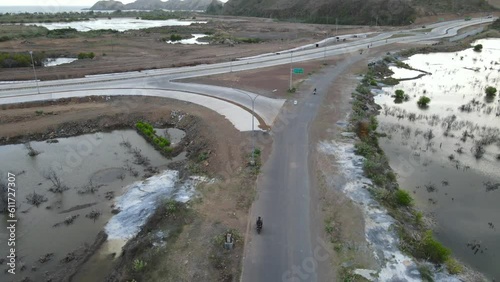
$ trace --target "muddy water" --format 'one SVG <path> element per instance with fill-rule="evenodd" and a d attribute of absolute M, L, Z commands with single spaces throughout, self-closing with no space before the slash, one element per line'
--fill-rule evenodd
<path fill-rule="evenodd" d="M 61 259 L 84 244 L 92 244 L 98 232 L 104 229 L 105 225 L 112 216 L 112 206 L 115 198 L 124 193 L 130 184 L 146 176 L 145 165 L 134 164 L 135 158 L 128 148 L 119 143 L 127 140 L 132 147 L 141 150 L 141 155 L 149 159 L 150 166 L 162 171 L 171 160 L 166 159 L 133 130 L 122 130 L 109 133 L 92 134 L 69 138 L 60 138 L 58 143 L 32 142 L 32 147 L 41 153 L 35 157 L 29 157 L 25 145 L 9 145 L 0 147 L 1 170 L 3 174 L 10 172 L 17 174 L 17 215 L 18 219 L 17 230 L 17 253 L 20 263 L 17 268 L 18 274 L 14 277 L 8 276 L 1 270 L 0 281 L 17 281 L 27 276 L 34 281 L 45 281 L 47 272 L 52 273 L 58 266 Z M 61 193 L 53 193 L 48 191 L 53 184 L 44 177 L 53 171 L 69 189 Z M 48 200 L 37 207 L 27 204 L 26 196 L 34 192 L 44 195 Z M 2 219 L 0 225 L 0 242 L 6 242 L 6 220 Z M 81 193 L 90 180 L 94 186 L 99 187 L 95 193 Z M 50 261 L 42 263 L 38 259 L 48 253 L 55 253 Z M 86 217 L 93 210 L 98 211 L 102 214 L 95 220 Z M 77 215 L 72 224 L 62 223 L 65 219 Z M 2 243 L 0 249 L 2 256 L 7 253 L 7 245 Z M 20 265 L 25 265 L 26 269 L 20 272 Z M 4 262 L 2 269 L 7 267 Z M 37 271 L 31 271 L 34 266 Z"/>
<path fill-rule="evenodd" d="M 488 86 L 500 87 L 500 39 L 490 39 L 479 41 L 484 47 L 482 52 L 475 52 L 471 49 L 453 53 L 443 53 L 411 56 L 406 62 L 412 67 L 432 73 L 416 80 L 405 81 L 393 87 L 384 88 L 376 97 L 376 102 L 384 108 L 378 118 L 380 123 L 379 131 L 386 133 L 388 137 L 380 139 L 380 144 L 390 159 L 390 164 L 398 175 L 398 180 L 402 188 L 412 192 L 417 202 L 417 207 L 425 211 L 436 223 L 435 229 L 439 240 L 452 250 L 457 258 L 486 274 L 489 278 L 499 280 L 500 276 L 500 192 L 500 110 L 499 95 L 492 99 L 486 99 L 484 90 Z M 409 101 L 397 104 L 391 96 L 396 89 L 403 89 L 410 97 Z M 423 94 L 432 99 L 429 107 L 423 110 L 417 106 L 416 102 Z M 396 76 L 408 76 L 405 74 L 396 74 Z"/>

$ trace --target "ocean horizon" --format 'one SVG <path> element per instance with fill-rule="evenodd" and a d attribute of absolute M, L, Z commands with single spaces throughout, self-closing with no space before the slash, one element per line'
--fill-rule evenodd
<path fill-rule="evenodd" d="M 55 5 L 51 6 L 0 6 L 0 14 L 11 13 L 36 13 L 34 12 L 43 13 L 48 13 L 71 12 L 81 12 L 85 9 L 89 9 L 91 6 L 64 6 Z"/>

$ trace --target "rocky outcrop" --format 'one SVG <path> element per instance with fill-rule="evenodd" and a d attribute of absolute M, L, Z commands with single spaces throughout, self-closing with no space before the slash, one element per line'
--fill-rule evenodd
<path fill-rule="evenodd" d="M 90 9 L 91 10 L 123 10 L 125 6 L 122 2 L 118 1 L 111 0 L 109 1 L 100 1 L 94 4 Z"/>

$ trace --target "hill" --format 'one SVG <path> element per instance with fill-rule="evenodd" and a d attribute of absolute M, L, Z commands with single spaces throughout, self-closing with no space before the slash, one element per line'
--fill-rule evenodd
<path fill-rule="evenodd" d="M 228 15 L 232 15 L 266 17 L 315 23 L 334 23 L 337 17 L 339 24 L 372 25 L 378 24 L 383 25 L 403 25 L 408 24 L 414 21 L 417 16 L 434 15 L 442 13 L 462 13 L 484 11 L 490 11 L 494 9 L 484 0 L 317 0 L 313 1 L 307 0 L 230 0 L 223 6 L 223 14 Z"/>
<path fill-rule="evenodd" d="M 176 10 L 204 10 L 208 7 L 212 0 L 171 0 L 164 2 L 160 0 L 136 0 L 134 3 L 124 4 L 120 1 L 108 0 L 106 1 L 99 1 L 92 6 L 89 10 L 153 10 L 157 9 Z"/>

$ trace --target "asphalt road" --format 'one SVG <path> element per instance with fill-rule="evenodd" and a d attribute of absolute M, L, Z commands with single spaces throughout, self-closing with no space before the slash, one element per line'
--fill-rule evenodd
<path fill-rule="evenodd" d="M 456 35 L 459 29 L 465 27 L 495 20 L 481 18 L 468 21 L 460 20 L 433 24 L 426 27 L 434 29 L 427 33 L 409 30 L 382 33 L 369 38 L 364 38 L 349 36 L 350 40 L 342 43 L 322 48 L 316 48 L 310 45 L 304 46 L 287 51 L 282 51 L 278 54 L 267 54 L 250 58 L 244 58 L 239 61 L 207 65 L 201 65 L 189 67 L 163 69 L 90 76 L 83 78 L 53 81 L 31 82 L 27 82 L 20 84 L 0 84 L 0 104 L 4 104 L 52 99 L 50 93 L 58 93 L 56 97 L 63 97 L 66 91 L 70 97 L 75 95 L 69 92 L 77 90 L 100 89 L 124 89 L 137 90 L 133 93 L 140 92 L 147 96 L 147 89 L 153 89 L 196 93 L 232 102 L 248 109 L 252 109 L 252 100 L 255 94 L 238 90 L 212 86 L 172 82 L 173 80 L 194 77 L 210 75 L 261 68 L 292 63 L 295 62 L 313 60 L 348 53 L 355 55 L 360 49 L 366 49 L 369 44 L 373 47 L 399 42 L 413 42 L 426 41 Z M 284 101 L 259 96 L 255 101 L 255 113 L 270 126 L 279 113 Z M 394 34 L 403 33 L 413 33 L 414 36 L 391 38 Z M 41 94 L 36 93 L 38 85 Z M 333 36 L 329 41 L 334 40 Z M 83 97 L 85 92 L 81 92 Z M 168 97 L 167 92 L 164 97 Z"/>
<path fill-rule="evenodd" d="M 276 282 L 318 281 L 318 274 L 316 270 L 319 264 L 324 262 L 329 263 L 328 253 L 313 230 L 311 215 L 311 208 L 309 164 L 309 129 L 326 94 L 329 82 L 334 80 L 347 68 L 362 58 L 358 56 L 354 58 L 349 58 L 337 64 L 333 72 L 329 72 L 322 85 L 317 85 L 318 95 L 310 95 L 280 117 L 272 132 L 274 141 L 271 155 L 263 167 L 258 182 L 258 198 L 254 203 L 250 217 L 255 219 L 251 223 L 245 251 L 242 281 Z M 262 216 L 264 222 L 262 234 L 257 234 L 255 228 L 255 221 L 258 216 Z"/>
<path fill-rule="evenodd" d="M 324 95 L 322 89 L 318 87 L 318 95 L 306 98 L 290 113 L 280 113 L 284 101 L 261 97 L 256 100 L 255 111 L 269 125 L 273 124 L 274 143 L 272 153 L 263 168 L 258 183 L 259 195 L 252 208 L 252 217 L 264 216 L 264 227 L 261 235 L 255 235 L 252 227 L 245 250 L 244 266 L 242 278 L 244 282 L 311 281 L 318 281 L 318 274 L 313 266 L 322 256 L 316 250 L 319 244 L 311 230 L 311 214 L 310 179 L 308 161 L 309 144 L 308 135 L 309 126 L 315 116 Z M 104 75 L 60 81 L 39 82 L 41 95 L 37 93 L 35 83 L 25 83 L 21 85 L 0 85 L 0 104 L 52 99 L 57 91 L 57 97 L 70 96 L 72 91 L 79 90 L 83 97 L 88 89 L 128 89 L 133 96 L 137 91 L 146 96 L 149 89 L 176 91 L 180 93 L 191 92 L 229 101 L 250 109 L 255 94 L 232 89 L 203 85 L 173 83 L 175 79 L 209 75 L 260 68 L 318 59 L 343 54 L 352 53 L 351 60 L 340 63 L 328 79 L 333 79 L 352 62 L 361 58 L 356 56 L 360 49 L 366 49 L 369 44 L 372 48 L 392 43 L 428 41 L 456 35 L 458 30 L 465 27 L 496 20 L 492 18 L 454 21 L 433 24 L 426 27 L 434 29 L 428 33 L 409 30 L 383 33 L 367 38 L 360 38 L 324 48 L 305 46 L 297 49 L 243 59 L 236 62 L 171 69 L 165 69 Z M 395 33 L 410 33 L 415 35 L 391 38 Z"/>

